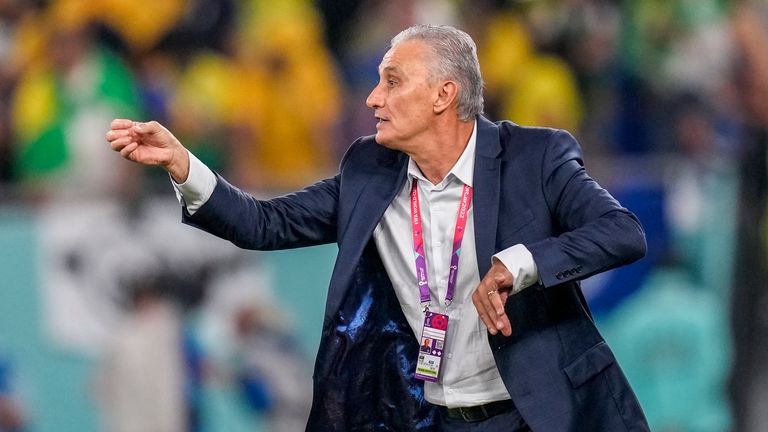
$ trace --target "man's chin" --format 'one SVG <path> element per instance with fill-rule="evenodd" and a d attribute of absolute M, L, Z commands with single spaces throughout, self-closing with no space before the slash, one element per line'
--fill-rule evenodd
<path fill-rule="evenodd" d="M 390 148 L 391 142 L 390 140 L 383 136 L 379 133 L 377 133 L 374 137 L 376 143 L 385 147 Z"/>

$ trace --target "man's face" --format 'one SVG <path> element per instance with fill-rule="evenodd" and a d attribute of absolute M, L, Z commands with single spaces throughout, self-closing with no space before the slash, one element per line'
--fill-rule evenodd
<path fill-rule="evenodd" d="M 427 65 L 432 55 L 424 43 L 416 40 L 401 42 L 386 53 L 379 67 L 380 80 L 366 100 L 367 107 L 374 108 L 377 125 L 376 142 L 390 148 L 406 151 L 418 144 L 418 138 L 428 130 L 434 114 L 433 108 L 438 94 L 436 86 L 431 86 L 429 81 L 430 75 Z"/>

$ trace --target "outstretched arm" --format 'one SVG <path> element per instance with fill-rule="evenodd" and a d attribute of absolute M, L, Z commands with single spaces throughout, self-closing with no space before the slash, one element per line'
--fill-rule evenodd
<path fill-rule="evenodd" d="M 301 191 L 268 200 L 259 200 L 216 176 L 214 189 L 203 197 L 193 213 L 185 206 L 183 221 L 234 243 L 242 248 L 269 250 L 308 246 L 333 242 L 336 238 L 336 217 L 338 194 L 338 176 L 317 183 Z M 196 176 L 190 176 L 190 156 L 188 151 L 172 133 L 155 121 L 145 123 L 124 119 L 112 120 L 111 127 L 106 136 L 113 150 L 119 152 L 125 159 L 148 166 L 160 166 L 169 172 L 175 182 L 181 184 Z"/>
<path fill-rule="evenodd" d="M 151 166 L 160 166 L 166 170 L 178 184 L 185 182 L 189 173 L 189 156 L 187 150 L 175 136 L 158 122 L 153 121 L 144 123 L 125 119 L 116 119 L 111 122 L 110 129 L 105 136 L 113 150 L 119 152 L 124 158 L 140 164 Z"/>

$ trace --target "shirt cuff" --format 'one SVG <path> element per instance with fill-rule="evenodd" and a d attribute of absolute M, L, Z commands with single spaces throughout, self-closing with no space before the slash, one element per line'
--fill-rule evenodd
<path fill-rule="evenodd" d="M 539 278 L 538 270 L 531 253 L 523 244 L 517 244 L 495 254 L 492 258 L 500 261 L 513 275 L 513 284 L 511 293 L 515 294 L 530 286 L 536 284 Z"/>
<path fill-rule="evenodd" d="M 171 181 L 173 186 L 178 200 L 181 205 L 186 207 L 187 211 L 190 215 L 194 214 L 200 207 L 206 203 L 211 196 L 216 186 L 217 182 L 215 174 L 202 162 L 189 151 L 189 171 L 188 176 L 185 182 L 180 184 L 174 181 L 171 176 Z"/>

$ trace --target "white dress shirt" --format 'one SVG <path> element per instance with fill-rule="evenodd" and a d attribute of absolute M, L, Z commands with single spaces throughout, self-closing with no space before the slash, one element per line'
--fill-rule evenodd
<path fill-rule="evenodd" d="M 480 282 L 474 236 L 474 207 L 470 207 L 460 255 L 454 298 L 449 307 L 444 307 L 457 213 L 464 184 L 473 186 L 474 161 L 476 144 L 476 126 L 465 150 L 444 179 L 435 186 L 427 180 L 413 160 L 409 160 L 407 179 L 401 190 L 387 209 L 374 232 L 374 239 L 407 320 L 417 339 L 421 337 L 423 322 L 423 310 L 420 300 L 415 267 L 410 209 L 410 195 L 413 178 L 417 179 L 426 260 L 431 300 L 431 310 L 447 314 L 449 318 L 445 349 L 438 382 L 425 382 L 425 398 L 431 403 L 450 407 L 473 406 L 510 398 L 499 374 L 487 338 L 487 329 L 480 319 L 470 297 Z M 504 252 L 516 259 L 508 268 L 517 268 L 518 272 L 513 274 L 517 291 L 534 283 L 538 278 L 531 254 L 524 246 L 518 245 Z M 504 263 L 506 257 L 496 255 Z"/>
<path fill-rule="evenodd" d="M 374 240 L 407 320 L 417 339 L 421 337 L 423 322 L 423 309 L 420 301 L 415 266 L 410 213 L 410 192 L 413 179 L 418 179 L 418 186 L 428 278 L 431 291 L 431 310 L 447 314 L 449 318 L 445 352 L 438 382 L 425 382 L 425 397 L 430 403 L 451 407 L 472 406 L 510 398 L 501 379 L 487 340 L 487 330 L 478 315 L 470 297 L 481 281 L 478 270 L 474 234 L 474 210 L 470 207 L 460 256 L 454 300 L 446 310 L 444 303 L 458 206 L 464 183 L 472 187 L 476 141 L 476 124 L 465 151 L 445 178 L 435 186 L 425 178 L 414 161 L 409 159 L 408 178 L 403 187 L 387 209 L 374 231 Z M 180 203 L 192 214 L 206 202 L 216 185 L 216 179 L 211 170 L 190 153 L 189 177 L 184 184 L 174 184 Z M 518 244 L 497 253 L 494 257 L 502 262 L 514 276 L 513 294 L 535 283 L 538 279 L 538 272 L 531 254 L 525 246 Z"/>

